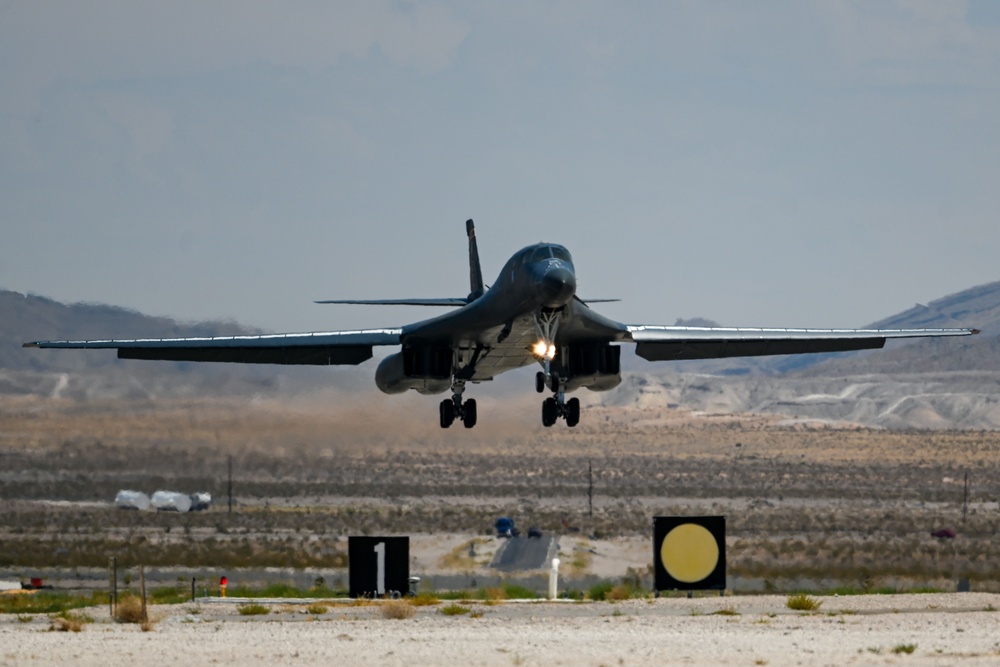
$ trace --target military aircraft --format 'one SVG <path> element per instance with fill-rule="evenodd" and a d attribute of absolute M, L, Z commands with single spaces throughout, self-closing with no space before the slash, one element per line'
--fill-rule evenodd
<path fill-rule="evenodd" d="M 476 399 L 462 399 L 467 384 L 485 382 L 507 371 L 538 363 L 534 386 L 538 393 L 551 392 L 542 403 L 542 424 L 548 428 L 562 418 L 570 428 L 580 423 L 580 401 L 565 395 L 581 388 L 605 392 L 621 383 L 620 343 L 635 343 L 637 355 L 649 361 L 659 361 L 848 351 L 883 347 L 887 339 L 971 335 L 976 329 L 898 329 L 890 330 L 734 328 L 622 324 L 598 314 L 587 305 L 609 299 L 584 300 L 576 294 L 576 271 L 570 252 L 560 244 L 541 243 L 523 248 L 510 258 L 489 290 L 484 286 L 473 220 L 466 223 L 469 248 L 470 294 L 457 298 L 358 300 L 324 300 L 316 303 L 439 306 L 456 307 L 456 311 L 393 329 L 185 338 L 28 342 L 25 347 L 52 348 L 113 348 L 121 359 L 284 364 L 357 365 L 373 357 L 373 346 L 401 346 L 400 350 L 385 357 L 376 368 L 375 383 L 382 392 L 392 395 L 412 389 L 422 394 L 452 393 L 439 404 L 440 426 L 446 429 L 459 419 L 467 429 L 478 423 Z"/>

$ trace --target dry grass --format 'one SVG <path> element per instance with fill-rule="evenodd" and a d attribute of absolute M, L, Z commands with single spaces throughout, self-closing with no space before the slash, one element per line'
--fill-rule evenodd
<path fill-rule="evenodd" d="M 71 632 L 80 632 L 83 628 L 83 623 L 79 621 L 63 617 L 56 617 L 51 619 L 49 630 L 52 631 Z"/>
<path fill-rule="evenodd" d="M 648 535 L 651 515 L 717 512 L 727 516 L 729 574 L 767 580 L 780 590 L 782 580 L 832 578 L 867 591 L 889 577 L 926 582 L 968 577 L 980 582 L 1000 582 L 1000 511 L 1000 440 L 992 433 L 779 428 L 766 418 L 717 417 L 671 421 L 672 411 L 592 409 L 579 429 L 530 430 L 500 418 L 464 434 L 461 442 L 442 434 L 432 419 L 397 433 L 351 408 L 331 409 L 222 400 L 86 403 L 26 400 L 0 403 L 0 443 L 8 469 L 22 471 L 0 487 L 0 500 L 8 501 L 0 518 L 0 566 L 106 567 L 108 554 L 118 554 L 120 563 L 233 567 L 345 567 L 346 535 L 360 533 L 489 532 L 495 517 L 511 513 L 510 500 L 517 497 L 517 516 L 556 533 L 563 520 L 599 536 Z M 25 500 L 110 501 L 111 489 L 122 487 L 208 490 L 219 504 L 225 496 L 226 456 L 235 456 L 237 511 L 230 515 L 218 510 L 185 515 L 118 511 L 85 505 L 59 506 Z M 585 514 L 587 462 L 594 463 L 595 515 Z M 972 471 L 969 515 L 963 526 L 960 502 L 964 470 Z M 927 535 L 940 526 L 960 530 L 960 539 L 938 542 Z M 574 551 L 566 565 L 584 571 L 590 554 Z M 455 503 L 455 497 L 477 497 L 474 503 Z M 454 556 L 467 559 L 468 542 Z"/>
<path fill-rule="evenodd" d="M 380 613 L 384 619 L 403 620 L 411 618 L 415 615 L 416 611 L 412 604 L 404 600 L 390 600 L 381 604 Z"/>
<path fill-rule="evenodd" d="M 447 616 L 455 616 L 467 614 L 471 611 L 471 607 L 464 606 L 456 603 L 452 603 L 440 609 L 439 612 Z"/>
<path fill-rule="evenodd" d="M 141 598 L 134 596 L 122 596 L 115 609 L 115 620 L 119 623 L 126 623 L 141 624 L 149 620 L 144 617 Z"/>
<path fill-rule="evenodd" d="M 417 595 L 406 600 L 414 607 L 424 606 L 432 606 L 440 603 L 440 599 L 431 593 L 426 592 L 422 592 Z"/>
<path fill-rule="evenodd" d="M 789 597 L 786 602 L 787 608 L 799 611 L 816 611 L 822 604 L 823 602 L 804 594 L 797 594 Z"/>
<path fill-rule="evenodd" d="M 270 609 L 264 605 L 256 603 L 250 603 L 241 605 L 237 607 L 238 614 L 245 616 L 266 615 L 270 613 Z"/>
<path fill-rule="evenodd" d="M 93 617 L 83 613 L 75 613 L 64 611 L 50 616 L 50 631 L 73 632 L 79 632 L 83 630 L 84 625 L 94 621 Z M 19 622 L 22 619 L 18 618 Z"/>

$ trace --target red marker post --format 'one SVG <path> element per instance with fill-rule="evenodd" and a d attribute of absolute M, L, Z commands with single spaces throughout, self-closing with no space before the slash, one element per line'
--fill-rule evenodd
<path fill-rule="evenodd" d="M 222 576 L 220 580 L 220 597 L 226 598 L 227 585 L 228 581 L 226 576 Z"/>

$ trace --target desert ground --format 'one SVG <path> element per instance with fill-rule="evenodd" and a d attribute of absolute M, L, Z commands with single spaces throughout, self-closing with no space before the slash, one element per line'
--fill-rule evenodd
<path fill-rule="evenodd" d="M 385 619 L 379 604 L 327 603 L 322 613 L 307 613 L 303 605 L 273 604 L 265 616 L 239 616 L 236 601 L 154 607 L 151 613 L 157 620 L 150 632 L 101 620 L 86 624 L 81 632 L 52 632 L 45 616 L 24 622 L 0 615 L 0 665 L 34 665 L 51 664 L 106 665 L 111 661 L 136 665 L 226 664 L 256 665 L 299 664 L 438 665 L 442 664 L 511 665 L 889 665 L 996 665 L 1000 658 L 1000 595 L 979 593 L 914 595 L 821 597 L 819 610 L 811 612 L 790 611 L 783 596 L 742 596 L 721 598 L 632 600 L 615 603 L 467 603 L 463 614 L 445 615 L 440 605 L 419 607 L 410 619 Z"/>
<path fill-rule="evenodd" d="M 285 662 L 313 663 L 338 658 L 375 664 L 433 664 L 455 659 L 482 664 L 996 664 L 1000 659 L 1000 544 L 1000 437 L 993 431 L 892 431 L 849 424 L 648 407 L 626 408 L 590 405 L 578 429 L 541 427 L 533 403 L 481 400 L 481 422 L 474 430 L 437 428 L 432 403 L 419 397 L 403 397 L 391 420 L 365 402 L 333 393 L 301 400 L 241 399 L 106 401 L 1 397 L 0 407 L 0 580 L 41 576 L 63 588 L 106 588 L 111 556 L 133 581 L 141 563 L 151 586 L 185 586 L 195 578 L 200 602 L 156 607 L 153 632 L 96 620 L 80 633 L 48 633 L 48 618 L 0 618 L 0 664 L 106 661 L 108 647 L 131 662 Z M 650 589 L 652 516 L 723 513 L 727 520 L 728 597 L 571 603 L 471 604 L 480 613 L 447 618 L 434 605 L 403 621 L 383 619 L 375 608 L 334 605 L 322 616 L 279 604 L 266 616 L 245 619 L 224 603 L 203 601 L 221 572 L 247 587 L 281 581 L 306 588 L 319 578 L 336 588 L 346 580 L 347 535 L 410 535 L 412 573 L 420 576 L 423 591 L 517 584 L 544 591 L 544 572 L 499 573 L 489 567 L 499 541 L 491 534 L 495 517 L 508 516 L 558 538 L 561 591 L 583 598 L 597 581 Z M 120 489 L 209 491 L 215 502 L 207 512 L 118 511 L 112 501 Z M 793 612 L 784 606 L 789 593 L 805 591 L 824 602 L 816 613 Z M 228 510 L 227 479 L 231 459 L 234 505 Z M 957 534 L 953 539 L 933 538 L 930 533 L 947 527 Z M 966 580 L 972 593 L 953 593 Z"/>

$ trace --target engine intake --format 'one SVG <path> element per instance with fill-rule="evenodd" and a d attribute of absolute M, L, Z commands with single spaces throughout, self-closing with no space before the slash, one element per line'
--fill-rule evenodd
<path fill-rule="evenodd" d="M 388 394 L 402 393 L 409 389 L 413 389 L 423 394 L 440 394 L 451 388 L 453 351 L 450 347 L 413 346 L 404 348 L 399 352 L 386 357 L 378 366 L 375 376 L 376 384 L 381 391 Z"/>
<path fill-rule="evenodd" d="M 595 343 L 563 347 L 559 349 L 553 363 L 564 380 L 566 389 L 570 391 L 582 387 L 595 391 L 606 391 L 618 386 L 621 382 L 620 359 L 620 346 L 604 343 Z"/>

